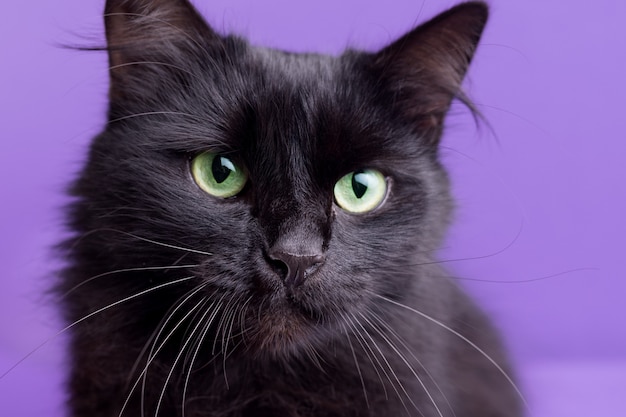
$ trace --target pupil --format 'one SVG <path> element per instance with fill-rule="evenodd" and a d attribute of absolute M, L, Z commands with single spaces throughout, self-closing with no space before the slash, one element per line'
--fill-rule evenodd
<path fill-rule="evenodd" d="M 355 196 L 360 199 L 366 193 L 368 188 L 367 183 L 367 177 L 362 171 L 358 171 L 353 174 L 352 180 L 352 186 Z"/>
<path fill-rule="evenodd" d="M 212 162 L 212 173 L 216 182 L 219 184 L 223 183 L 229 176 L 234 169 L 232 162 L 226 158 L 220 156 L 216 156 Z"/>

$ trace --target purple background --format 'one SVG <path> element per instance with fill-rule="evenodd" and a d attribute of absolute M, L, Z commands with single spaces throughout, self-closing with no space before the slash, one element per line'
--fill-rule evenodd
<path fill-rule="evenodd" d="M 444 159 L 450 168 L 459 205 L 457 221 L 442 252 L 442 259 L 479 258 L 448 263 L 449 267 L 492 316 L 503 331 L 518 366 L 521 384 L 529 400 L 533 417 L 626 416 L 626 334 L 624 330 L 626 281 L 623 277 L 626 242 L 626 190 L 623 160 L 626 155 L 626 82 L 626 2 L 619 0 L 491 0 L 491 19 L 465 86 L 492 127 L 476 130 L 465 109 L 454 107 L 444 143 Z M 0 374 L 58 331 L 60 324 L 42 294 L 57 263 L 48 248 L 62 236 L 60 210 L 63 187 L 80 166 L 88 140 L 103 126 L 107 83 L 106 55 L 99 53 L 76 52 L 59 47 L 63 44 L 89 45 L 102 41 L 101 1 L 63 0 L 2 1 L 0 8 L 0 260 L 3 287 L 0 292 Z M 335 53 L 347 46 L 378 48 L 426 18 L 456 3 L 452 0 L 345 1 L 213 0 L 195 2 L 217 29 L 245 34 L 255 43 L 297 50 L 312 50 Z M 0 416 L 62 415 L 63 337 L 50 340 L 0 381 Z"/>

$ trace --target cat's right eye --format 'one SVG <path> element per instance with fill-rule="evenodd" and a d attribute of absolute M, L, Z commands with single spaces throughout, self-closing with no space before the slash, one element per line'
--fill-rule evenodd
<path fill-rule="evenodd" d="M 191 170 L 194 180 L 201 189 L 211 195 L 221 198 L 227 198 L 237 195 L 244 187 L 248 178 L 246 170 L 229 157 L 212 152 L 204 152 L 194 157 L 191 163 Z"/>

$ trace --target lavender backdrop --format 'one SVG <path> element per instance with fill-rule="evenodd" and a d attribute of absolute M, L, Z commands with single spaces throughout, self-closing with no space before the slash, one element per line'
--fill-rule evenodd
<path fill-rule="evenodd" d="M 623 160 L 626 153 L 625 81 L 626 67 L 626 2 L 618 0 L 491 0 L 492 17 L 468 79 L 467 88 L 493 128 L 476 130 L 465 110 L 456 106 L 448 122 L 444 156 L 451 170 L 459 204 L 457 221 L 442 252 L 442 259 L 476 258 L 448 263 L 451 270 L 497 320 L 515 357 L 533 417 L 626 416 L 626 334 L 624 330 L 626 281 L 622 276 L 626 245 L 626 192 Z M 61 49 L 60 44 L 88 45 L 102 41 L 101 13 L 103 1 L 67 0 L 63 2 L 32 0 L 27 2 L 3 1 L 0 6 L 0 246 L 2 285 L 0 292 L 0 375 L 45 341 L 49 341 L 0 380 L 0 416 L 62 416 L 63 337 L 51 338 L 61 326 L 42 295 L 57 264 L 48 248 L 62 236 L 60 225 L 63 187 L 80 166 L 88 141 L 103 125 L 107 84 L 106 55 Z M 195 2 L 217 29 L 247 34 L 254 43 L 296 50 L 312 50 L 334 53 L 348 46 L 378 48 L 422 20 L 456 3 L 452 0 L 396 0 L 392 2 L 319 0 L 303 2 L 283 0 L 215 0 Z"/>

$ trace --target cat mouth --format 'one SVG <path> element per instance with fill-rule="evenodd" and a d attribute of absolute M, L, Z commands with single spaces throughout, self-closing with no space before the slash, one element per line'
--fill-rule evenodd
<path fill-rule="evenodd" d="M 295 286 L 293 282 L 286 282 L 285 277 L 281 277 L 281 271 L 270 270 L 255 275 L 253 279 L 255 287 L 266 301 L 261 301 L 261 308 L 264 304 L 266 309 L 271 306 L 269 309 L 272 315 L 276 312 L 281 315 L 297 317 L 302 320 L 312 322 L 320 322 L 324 314 L 320 311 L 320 307 L 315 301 L 318 290 L 312 287 L 308 281 Z M 319 268 L 316 264 L 314 268 Z"/>
<path fill-rule="evenodd" d="M 273 357 L 279 357 L 290 356 L 304 349 L 310 349 L 318 335 L 322 333 L 325 326 L 321 313 L 311 309 L 294 295 L 286 291 L 271 297 L 270 308 L 262 308 L 255 317 L 252 331 L 248 333 L 250 344 L 260 353 L 268 354 Z"/>
<path fill-rule="evenodd" d="M 321 324 L 322 313 L 312 308 L 301 295 L 287 289 L 281 292 L 275 297 L 273 297 L 272 308 L 267 312 L 267 316 L 280 321 L 278 322 L 295 322 L 302 323 L 302 325 L 313 326 Z"/>

